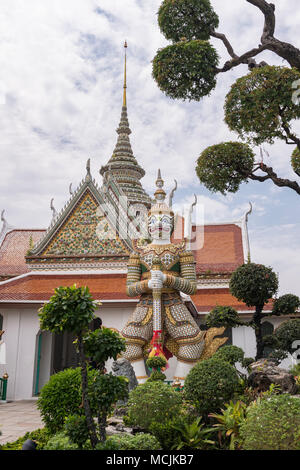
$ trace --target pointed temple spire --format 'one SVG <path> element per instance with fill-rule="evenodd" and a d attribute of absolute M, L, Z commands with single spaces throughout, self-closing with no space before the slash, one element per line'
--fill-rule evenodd
<path fill-rule="evenodd" d="M 129 137 L 131 133 L 128 120 L 127 111 L 127 58 L 126 54 L 127 46 L 126 40 L 124 45 L 125 57 L 123 95 L 123 103 L 120 122 L 117 131 L 118 137 L 116 146 L 110 159 L 106 165 L 101 167 L 100 173 L 103 177 L 103 182 L 104 186 L 111 176 L 122 189 L 123 193 L 127 196 L 129 203 L 142 203 L 150 207 L 151 203 L 151 199 L 147 194 L 140 183 L 140 179 L 144 177 L 145 172 L 138 163 L 133 154 Z"/>

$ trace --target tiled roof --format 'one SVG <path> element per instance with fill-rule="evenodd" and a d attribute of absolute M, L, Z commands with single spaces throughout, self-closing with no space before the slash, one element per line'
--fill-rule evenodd
<path fill-rule="evenodd" d="M 54 274 L 30 274 L 11 280 L 0 285 L 0 298 L 1 302 L 10 301 L 47 301 L 54 293 L 54 289 L 60 286 L 71 286 L 75 284 L 78 286 L 88 286 L 92 295 L 95 300 L 115 300 L 115 301 L 127 299 L 126 294 L 126 274 L 82 274 L 73 275 L 69 274 L 58 275 Z M 253 310 L 230 295 L 229 290 L 225 288 L 212 288 L 208 289 L 200 289 L 197 294 L 191 297 L 199 313 L 200 312 L 207 312 L 217 305 L 229 305 L 239 311 L 248 311 Z"/>
<path fill-rule="evenodd" d="M 40 300 L 47 301 L 54 293 L 54 289 L 60 286 L 71 286 L 75 284 L 79 287 L 82 286 L 88 286 L 94 299 L 99 300 L 109 299 L 116 300 L 126 298 L 126 274 L 107 274 L 103 275 L 93 274 L 80 274 L 76 275 L 66 274 L 62 275 L 50 274 L 28 274 L 26 276 L 10 280 L 10 281 L 0 285 L 0 300 Z"/>
<path fill-rule="evenodd" d="M 194 254 L 196 262 L 196 269 L 198 274 L 210 272 L 213 273 L 231 273 L 244 262 L 244 256 L 242 236 L 242 232 L 241 228 L 234 224 L 223 224 L 219 225 L 206 225 L 203 227 L 193 227 L 193 236 L 197 236 L 197 243 L 196 248 L 198 245 L 200 249 L 194 250 Z M 204 244 L 200 244 L 202 240 Z"/>
<path fill-rule="evenodd" d="M 23 274 L 29 271 L 29 270 L 25 262 L 25 255 L 29 247 L 30 236 L 32 237 L 33 243 L 37 242 L 45 232 L 45 230 L 19 229 L 13 229 L 7 233 L 0 247 L 0 278 L 11 277 Z"/>
<path fill-rule="evenodd" d="M 214 288 L 209 289 L 203 289 L 197 292 L 192 298 L 197 308 L 198 312 L 209 312 L 213 308 L 218 305 L 225 306 L 230 306 L 238 311 L 242 311 L 245 312 L 254 310 L 254 308 L 246 306 L 244 303 L 239 301 L 234 297 L 230 294 L 229 289 L 224 288 L 220 289 Z M 264 310 L 271 310 L 272 308 L 271 303 L 265 305 Z"/>

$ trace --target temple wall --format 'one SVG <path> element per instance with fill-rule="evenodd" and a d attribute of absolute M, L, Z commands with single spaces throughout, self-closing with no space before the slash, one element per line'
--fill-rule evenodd
<path fill-rule="evenodd" d="M 31 308 L 18 307 L 14 308 L 1 308 L 1 313 L 3 317 L 3 328 L 5 332 L 3 336 L 6 346 L 6 365 L 0 365 L 0 369 L 1 377 L 5 371 L 9 374 L 7 393 L 7 400 L 13 400 L 30 399 L 33 395 L 33 384 L 35 364 L 36 336 L 39 330 L 39 323 L 36 308 Z"/>

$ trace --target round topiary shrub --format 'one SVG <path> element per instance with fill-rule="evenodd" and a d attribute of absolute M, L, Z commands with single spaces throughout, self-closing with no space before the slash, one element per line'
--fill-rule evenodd
<path fill-rule="evenodd" d="M 288 320 L 279 325 L 276 329 L 274 333 L 275 337 L 278 342 L 280 349 L 288 352 L 292 355 L 295 351 L 294 343 L 300 339 L 300 319 L 298 318 L 296 319 Z"/>
<path fill-rule="evenodd" d="M 138 426 L 144 430 L 148 430 L 151 423 L 155 421 L 164 422 L 171 419 L 179 413 L 182 402 L 182 397 L 181 393 L 174 391 L 172 387 L 159 380 L 147 382 L 136 387 L 129 395 L 127 416 L 124 417 L 125 424 L 132 426 Z"/>
<path fill-rule="evenodd" d="M 185 398 L 194 403 L 199 413 L 204 415 L 218 411 L 227 402 L 232 398 L 234 393 L 239 389 L 239 379 L 235 368 L 229 363 L 222 360 L 210 358 L 211 359 L 203 360 L 194 366 L 186 377 L 184 388 Z"/>
<path fill-rule="evenodd" d="M 288 394 L 283 394 L 279 395 L 274 395 L 253 405 L 248 408 L 246 419 L 240 429 L 240 434 L 243 440 L 242 448 L 245 450 L 300 450 L 300 398 L 294 398 Z"/>
<path fill-rule="evenodd" d="M 229 363 L 234 366 L 237 362 L 242 364 L 244 359 L 244 351 L 240 348 L 236 346 L 232 345 L 227 345 L 220 348 L 216 351 L 216 352 L 212 357 L 212 358 L 220 360 L 222 360 Z"/>
<path fill-rule="evenodd" d="M 206 325 L 210 328 L 214 328 L 214 327 L 218 328 L 223 326 L 230 327 L 235 327 L 241 324 L 241 320 L 239 319 L 239 315 L 237 311 L 233 308 L 229 306 L 215 306 L 210 312 L 207 316 L 205 320 Z"/>
<path fill-rule="evenodd" d="M 194 100 L 198 101 L 205 96 L 209 95 L 216 85 L 217 66 L 219 61 L 218 55 L 216 51 L 208 41 L 198 40 L 187 41 L 179 42 L 158 50 L 153 62 L 153 76 L 156 81 L 158 86 L 165 94 L 173 99 Z"/>
<path fill-rule="evenodd" d="M 70 368 L 60 372 L 51 376 L 47 384 L 45 384 L 41 391 L 37 404 L 39 410 L 43 421 L 50 432 L 54 434 L 62 429 L 64 425 L 66 417 L 70 415 L 80 415 L 84 414 L 83 406 L 81 408 L 82 401 L 81 378 L 81 369 L 79 368 L 74 369 Z M 88 375 L 90 384 L 92 383 L 97 371 L 89 370 Z M 96 409 L 94 405 L 94 410 Z"/>
<path fill-rule="evenodd" d="M 205 40 L 209 39 L 211 31 L 218 27 L 219 21 L 218 15 L 215 12 L 209 0 L 164 0 L 159 8 L 158 19 L 159 27 L 166 38 L 176 42 L 181 40 L 184 37 L 189 40 L 196 39 L 201 39 Z"/>
<path fill-rule="evenodd" d="M 272 314 L 277 316 L 284 315 L 288 315 L 295 314 L 297 310 L 300 306 L 300 301 L 299 297 L 293 294 L 286 294 L 274 300 L 272 311 Z"/>

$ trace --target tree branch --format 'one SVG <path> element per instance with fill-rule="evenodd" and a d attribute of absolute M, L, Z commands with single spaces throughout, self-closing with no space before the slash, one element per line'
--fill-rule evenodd
<path fill-rule="evenodd" d="M 213 30 L 210 34 L 211 36 L 219 39 L 222 40 L 229 54 L 233 59 L 237 59 L 239 58 L 237 54 L 236 55 L 229 41 L 225 35 L 221 33 L 219 33 Z"/>
<path fill-rule="evenodd" d="M 279 187 L 289 187 L 289 188 L 294 190 L 296 193 L 300 195 L 300 188 L 299 184 L 295 181 L 292 181 L 288 179 L 284 179 L 279 177 L 278 176 L 274 171 L 273 168 L 269 167 L 262 162 L 261 164 L 260 162 L 260 170 L 266 173 L 267 174 L 263 176 L 255 175 L 253 171 L 248 177 L 250 179 L 255 180 L 261 182 L 263 182 L 269 179 L 273 181 L 273 183 Z"/>

